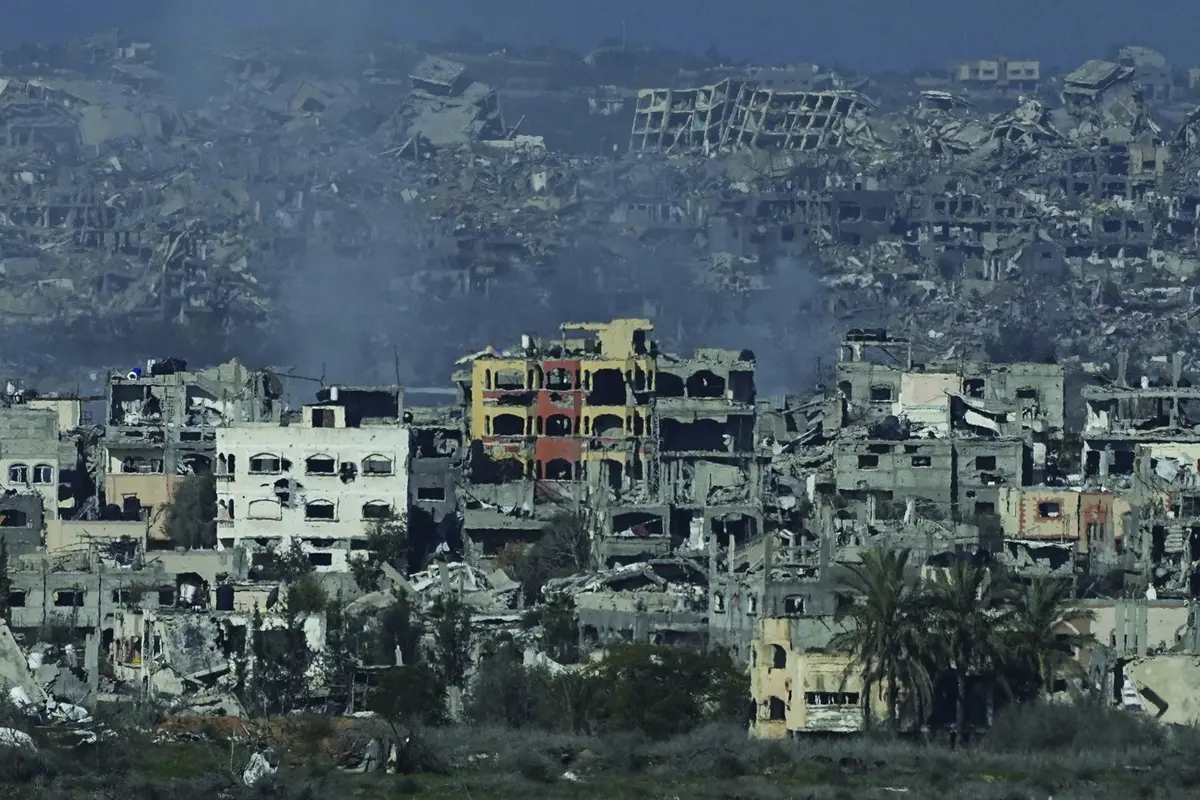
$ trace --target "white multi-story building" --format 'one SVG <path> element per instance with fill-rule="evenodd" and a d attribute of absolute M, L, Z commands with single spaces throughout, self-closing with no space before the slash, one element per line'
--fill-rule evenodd
<path fill-rule="evenodd" d="M 317 404 L 303 406 L 300 417 L 279 423 L 244 423 L 217 429 L 217 519 L 219 544 L 223 547 L 253 544 L 252 549 L 289 547 L 297 539 L 315 566 L 322 571 L 347 571 L 351 552 L 365 549 L 367 530 L 377 521 L 408 513 L 410 431 L 401 416 L 401 389 L 334 388 L 320 390 Z"/>

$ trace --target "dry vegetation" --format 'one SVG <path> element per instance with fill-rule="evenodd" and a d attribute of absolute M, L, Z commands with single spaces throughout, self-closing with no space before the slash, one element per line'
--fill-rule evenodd
<path fill-rule="evenodd" d="M 411 775 L 351 774 L 336 769 L 332 756 L 351 733 L 327 718 L 290 718 L 286 725 L 259 726 L 254 733 L 283 763 L 276 780 L 247 790 L 236 782 L 252 746 L 235 725 L 194 723 L 187 726 L 198 739 L 154 744 L 154 728 L 118 720 L 121 736 L 77 749 L 57 749 L 44 732 L 32 731 L 44 745 L 37 755 L 9 748 L 0 752 L 0 797 L 139 798 L 182 800 L 222 798 L 393 798 L 397 797 L 528 798 L 654 798 L 837 799 L 895 797 L 985 800 L 1194 798 L 1200 790 L 1200 733 L 1189 729 L 1169 729 L 1113 710 L 1027 705 L 999 717 L 992 731 L 974 747 L 953 752 L 942 746 L 869 736 L 777 742 L 752 741 L 739 728 L 712 724 L 663 742 L 636 735 L 574 736 L 504 728 L 455 726 L 431 729 L 420 734 L 431 760 Z M 177 737 L 184 728 L 173 722 Z"/>

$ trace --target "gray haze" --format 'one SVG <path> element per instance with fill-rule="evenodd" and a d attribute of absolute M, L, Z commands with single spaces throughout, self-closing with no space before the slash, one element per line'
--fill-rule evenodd
<path fill-rule="evenodd" d="M 624 29 L 629 40 L 699 52 L 711 46 L 732 57 L 764 62 L 808 60 L 867 70 L 943 66 L 955 57 L 1000 53 L 1072 64 L 1093 56 L 1115 41 L 1134 41 L 1157 48 L 1181 65 L 1192 64 L 1191 33 L 1200 21 L 1200 4 L 1144 2 L 1133 15 L 1113 3 L 1035 3 L 1025 0 L 990 7 L 944 1 L 804 3 L 614 2 L 586 6 L 530 0 L 496 4 L 450 0 L 437 4 L 367 0 L 331 3 L 318 0 L 217 0 L 203 4 L 122 0 L 102 5 L 51 0 L 7 10 L 3 41 L 62 39 L 116 26 L 159 43 L 172 94 L 185 104 L 200 105 L 218 87 L 223 74 L 218 52 L 265 28 L 279 41 L 315 43 L 322 68 L 333 74 L 359 61 L 372 44 L 387 35 L 410 41 L 484 30 L 489 40 L 523 43 L 556 43 L 582 51 Z M 807 389 L 817 357 L 830 356 L 837 322 L 825 313 L 817 277 L 805 264 L 790 261 L 771 265 L 767 291 L 742 300 L 696 288 L 697 269 L 682 253 L 632 252 L 604 283 L 623 289 L 600 296 L 580 288 L 593 282 L 596 243 L 580 243 L 530 273 L 465 299 L 418 295 L 393 297 L 390 288 L 413 268 L 416 255 L 405 243 L 426 221 L 398 214 L 362 222 L 374 232 L 370 254 L 352 256 L 310 251 L 295 274 L 278 276 L 281 327 L 250 354 L 342 381 L 402 380 L 407 383 L 444 383 L 456 356 L 477 346 L 510 344 L 525 330 L 550 335 L 564 320 L 651 315 L 668 350 L 714 345 L 755 350 L 766 391 Z M 345 179 L 366 179 L 371 165 L 363 160 Z M 705 332 L 685 341 L 680 330 Z M 528 120 L 528 132 L 537 132 L 537 118 Z"/>

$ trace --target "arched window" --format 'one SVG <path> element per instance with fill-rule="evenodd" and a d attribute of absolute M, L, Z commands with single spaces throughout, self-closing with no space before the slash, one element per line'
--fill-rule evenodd
<path fill-rule="evenodd" d="M 282 507 L 280 502 L 276 500 L 264 499 L 257 499 L 249 502 L 247 509 L 247 518 L 261 520 L 280 520 L 282 517 Z"/>
<path fill-rule="evenodd" d="M 624 434 L 625 428 L 625 424 L 619 416 L 608 414 L 596 416 L 592 423 L 592 431 L 595 436 L 603 438 L 619 438 Z"/>
<path fill-rule="evenodd" d="M 548 417 L 545 423 L 545 434 L 548 436 L 558 437 L 569 436 L 572 434 L 572 424 L 571 420 L 568 416 L 561 414 L 556 414 Z"/>
<path fill-rule="evenodd" d="M 33 470 L 33 484 L 52 484 L 54 481 L 54 467 L 48 464 L 36 464 Z"/>
<path fill-rule="evenodd" d="M 787 654 L 785 649 L 781 646 L 777 644 L 771 645 L 772 659 L 772 669 L 785 669 L 787 665 Z"/>
<path fill-rule="evenodd" d="M 363 460 L 362 467 L 362 471 L 363 475 L 368 477 L 379 476 L 390 476 L 393 472 L 393 463 L 391 459 L 383 455 L 375 454 L 367 457 Z"/>
<path fill-rule="evenodd" d="M 545 479 L 555 481 L 568 481 L 572 479 L 572 463 L 564 459 L 553 459 L 546 464 L 545 471 Z"/>
<path fill-rule="evenodd" d="M 273 454 L 261 453 L 251 457 L 249 461 L 249 474 L 279 474 L 282 470 L 282 463 L 280 457 Z"/>
<path fill-rule="evenodd" d="M 0 527 L 9 528 L 23 528 L 28 526 L 28 518 L 25 512 L 15 509 L 5 509 L 0 511 Z"/>
<path fill-rule="evenodd" d="M 305 506 L 305 519 L 315 521 L 332 521 L 336 520 L 336 508 L 333 502 L 326 500 L 315 500 L 308 502 Z"/>
<path fill-rule="evenodd" d="M 305 463 L 306 474 L 311 475 L 334 475 L 336 472 L 336 460 L 334 457 L 322 454 L 318 454 L 307 457 Z"/>
<path fill-rule="evenodd" d="M 388 520 L 393 516 L 392 511 L 392 506 L 388 503 L 384 501 L 371 501 L 364 504 L 362 508 L 362 519 L 371 521 L 382 520 Z"/>
<path fill-rule="evenodd" d="M 498 370 L 495 375 L 495 389 L 498 391 L 517 391 L 525 389 L 525 377 L 520 369 L 510 368 Z"/>
<path fill-rule="evenodd" d="M 786 719 L 786 706 L 784 702 L 780 697 L 769 697 L 768 708 L 768 719 L 771 721 L 778 721 Z"/>
<path fill-rule="evenodd" d="M 559 367 L 551 370 L 546 374 L 546 388 L 550 390 L 564 391 L 572 388 L 572 375 L 567 369 Z"/>
<path fill-rule="evenodd" d="M 695 398 L 719 398 L 724 396 L 726 383 L 723 378 L 708 370 L 701 370 L 688 377 L 685 383 L 687 396 Z"/>
<path fill-rule="evenodd" d="M 8 470 L 8 479 L 9 483 L 18 484 L 27 484 L 29 481 L 29 473 L 28 466 L 23 463 L 11 464 Z"/>

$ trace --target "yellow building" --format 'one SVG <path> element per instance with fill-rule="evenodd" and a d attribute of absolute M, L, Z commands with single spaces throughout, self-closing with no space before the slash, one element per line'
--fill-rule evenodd
<path fill-rule="evenodd" d="M 647 435 L 650 421 L 649 394 L 654 391 L 656 361 L 649 337 L 654 325 L 646 319 L 619 319 L 604 323 L 564 323 L 559 339 L 537 339 L 525 334 L 519 346 L 503 353 L 492 348 L 469 357 L 469 429 L 471 440 L 481 442 L 486 453 L 496 461 L 516 460 L 524 477 L 553 480 L 580 480 L 587 462 L 611 461 L 620 472 L 641 473 L 640 452 L 628 448 L 629 441 Z"/>
<path fill-rule="evenodd" d="M 757 738 L 785 738 L 799 733 L 816 732 L 852 733 L 865 728 L 866 705 L 861 676 L 852 655 L 841 653 L 805 653 L 802 644 L 793 642 L 792 620 L 787 618 L 765 618 L 758 621 L 756 635 L 751 646 L 751 692 L 757 711 L 750 731 Z M 882 687 L 875 687 L 870 705 L 874 717 L 881 721 L 887 717 Z"/>

